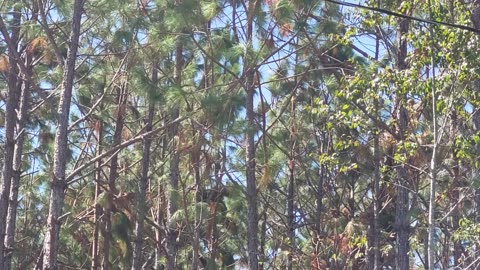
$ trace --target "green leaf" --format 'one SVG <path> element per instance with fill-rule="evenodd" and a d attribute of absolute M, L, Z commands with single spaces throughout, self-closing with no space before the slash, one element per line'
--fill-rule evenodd
<path fill-rule="evenodd" d="M 202 1 L 201 4 L 201 8 L 203 16 L 208 20 L 210 20 L 214 18 L 218 13 L 220 10 L 220 8 L 217 1 L 213 0 L 209 0 L 211 1 Z"/>

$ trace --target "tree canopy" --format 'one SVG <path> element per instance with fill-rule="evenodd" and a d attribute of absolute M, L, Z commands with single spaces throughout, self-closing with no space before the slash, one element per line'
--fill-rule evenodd
<path fill-rule="evenodd" d="M 0 6 L 0 165 L 0 270 L 15 269 L 209 269 L 400 269 L 480 269 L 480 229 L 480 94 L 480 2 L 475 0 L 364 0 L 360 1 L 314 0 L 68 0 L 4 0 Z"/>

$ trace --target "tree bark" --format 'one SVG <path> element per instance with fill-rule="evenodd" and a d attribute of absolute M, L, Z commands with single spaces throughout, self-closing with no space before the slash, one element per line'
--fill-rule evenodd
<path fill-rule="evenodd" d="M 255 71 L 253 68 L 253 63 L 250 63 L 249 56 L 245 53 L 244 60 L 244 68 L 243 72 L 245 76 L 245 84 L 246 98 L 245 102 L 246 116 L 246 132 L 245 136 L 246 140 L 246 186 L 247 210 L 247 233 L 248 265 L 250 270 L 256 270 L 259 268 L 258 259 L 258 219 L 257 198 L 256 177 L 255 172 L 256 168 L 255 151 L 255 136 L 256 130 L 254 104 L 255 86 L 254 79 Z M 255 8 L 259 1 L 248 1 L 247 20 L 247 25 L 246 38 L 247 46 L 253 46 L 253 19 Z"/>
<path fill-rule="evenodd" d="M 111 218 L 114 207 L 114 195 L 117 193 L 116 188 L 116 180 L 118 177 L 118 153 L 115 153 L 110 160 L 110 168 L 108 181 L 107 200 L 107 206 L 104 213 L 104 223 L 105 225 L 104 230 L 103 253 L 103 258 L 102 269 L 106 270 L 110 269 L 110 263 L 109 259 L 110 249 L 110 245 L 112 241 L 112 229 Z M 118 104 L 114 135 L 113 136 L 113 145 L 116 146 L 121 144 L 122 138 L 122 134 L 125 118 L 125 113 L 127 97 L 127 85 L 124 81 L 121 87 L 117 88 Z"/>
<path fill-rule="evenodd" d="M 396 188 L 397 192 L 396 201 L 395 226 L 396 234 L 396 265 L 398 270 L 409 270 L 409 231 L 410 223 L 408 218 L 409 202 L 408 179 L 409 175 L 405 164 L 397 164 Z M 398 46 L 397 57 L 397 67 L 400 71 L 407 68 L 406 58 L 407 54 L 407 42 L 405 38 L 409 28 L 409 21 L 406 19 L 400 19 L 398 24 L 397 35 L 397 42 Z M 397 95 L 397 102 L 398 108 L 395 116 L 398 122 L 398 136 L 402 144 L 405 139 L 405 135 L 408 125 L 408 113 L 404 105 L 405 98 L 400 89 Z M 402 155 L 406 154 L 404 147 L 402 145 L 400 151 Z"/>
<path fill-rule="evenodd" d="M 148 137 L 144 138 L 143 145 L 142 161 L 141 164 L 140 178 L 138 182 L 137 198 L 136 202 L 137 206 L 137 213 L 135 225 L 135 241 L 134 239 L 132 270 L 138 270 L 142 269 L 143 259 L 142 249 L 143 243 L 144 225 L 144 221 L 147 213 L 146 196 L 149 175 L 148 171 L 150 163 L 150 153 L 151 139 L 149 135 Z M 152 126 L 155 108 L 154 101 L 149 101 L 149 104 L 147 116 L 145 120 L 145 129 L 147 133 L 152 130 Z M 156 83 L 158 75 L 156 68 L 153 68 L 152 81 Z"/>
<path fill-rule="evenodd" d="M 287 257 L 287 270 L 292 270 L 294 265 L 293 259 L 296 252 L 295 222 L 295 214 L 294 210 L 295 202 L 295 166 L 296 144 L 296 135 L 295 118 L 296 102 L 295 97 L 291 100 L 290 127 L 290 132 L 291 132 L 289 140 L 290 146 L 290 155 L 288 163 L 288 177 L 287 206 L 288 232 L 288 236 L 290 243 L 290 251 Z"/>
<path fill-rule="evenodd" d="M 435 206 L 436 195 L 437 173 L 438 168 L 437 161 L 437 154 L 439 139 L 439 134 L 436 108 L 437 106 L 437 96 L 435 85 L 436 81 L 435 74 L 435 59 L 433 51 L 432 51 L 431 59 L 432 63 L 432 107 L 433 141 L 432 154 L 430 164 L 430 169 L 429 173 L 430 183 L 429 209 L 428 220 L 428 266 L 429 270 L 434 270 L 435 268 Z M 435 45 L 434 42 L 433 29 L 430 25 L 430 31 L 432 50 L 434 50 Z M 433 18 L 431 6 L 431 2 L 428 1 L 430 17 Z"/>
<path fill-rule="evenodd" d="M 287 257 L 287 269 L 292 270 L 294 265 L 293 258 L 296 251 L 295 234 L 295 222 L 294 203 L 295 181 L 294 170 L 295 164 L 295 160 L 292 156 L 289 161 L 289 179 L 287 196 L 288 224 L 288 236 L 290 243 L 290 251 Z"/>
<path fill-rule="evenodd" d="M 324 185 L 325 179 L 327 175 L 327 168 L 325 164 L 320 164 L 316 174 L 317 179 L 315 187 L 315 196 L 316 206 L 314 218 L 315 223 L 314 225 L 315 237 L 312 241 L 313 248 L 312 260 L 311 264 L 312 268 L 316 270 L 320 269 L 320 264 L 319 256 L 321 252 L 319 248 L 320 248 L 321 244 L 322 226 L 322 219 L 321 219 L 324 208 L 323 202 L 324 194 Z M 318 126 L 314 131 L 314 135 L 318 149 L 318 156 L 328 153 L 328 136 L 325 130 L 321 130 Z"/>
<path fill-rule="evenodd" d="M 53 179 L 51 185 L 51 190 L 49 206 L 49 212 L 47 220 L 47 229 L 44 242 L 43 255 L 43 270 L 54 270 L 58 269 L 57 258 L 59 242 L 58 244 L 60 225 L 60 219 L 64 202 L 64 194 L 67 184 L 65 176 L 68 146 L 68 128 L 70 108 L 75 71 L 75 66 L 79 42 L 81 22 L 84 0 L 75 0 L 73 10 L 73 19 L 70 40 L 61 91 L 59 104 L 57 112 L 57 127 L 55 136 L 54 151 Z"/>
<path fill-rule="evenodd" d="M 5 247 L 9 250 L 14 250 L 15 239 L 16 221 L 18 201 L 18 195 L 22 170 L 23 152 L 23 147 L 25 136 L 25 130 L 24 130 L 27 117 L 29 94 L 30 96 L 30 87 L 32 74 L 31 57 L 27 56 L 25 63 L 27 74 L 25 74 L 20 82 L 22 84 L 19 102 L 19 106 L 18 119 L 16 123 L 16 137 L 13 160 L 13 172 L 8 209 L 6 229 Z M 7 270 L 11 268 L 11 257 L 12 253 L 11 253 L 5 257 L 5 269 Z"/>
<path fill-rule="evenodd" d="M 101 165 L 103 161 L 99 160 L 95 163 L 95 179 L 94 218 L 94 229 L 92 247 L 92 269 L 95 270 L 100 268 L 99 247 L 100 218 L 103 211 L 101 207 L 98 202 L 101 189 L 100 183 L 102 176 L 102 170 Z M 98 119 L 95 126 L 96 132 L 97 142 L 96 151 L 96 155 L 100 155 L 102 151 L 103 124 L 103 120 Z"/>
<path fill-rule="evenodd" d="M 158 187 L 157 188 L 157 212 L 155 217 L 157 224 L 165 224 L 165 208 L 164 206 L 168 204 L 165 202 L 165 198 L 164 183 L 160 179 L 157 183 Z M 156 248 L 155 251 L 155 260 L 154 269 L 157 270 L 163 269 L 163 265 L 159 262 L 161 258 L 164 253 L 164 246 L 162 245 L 162 241 L 165 236 L 164 232 L 159 226 L 155 231 Z M 161 149 L 160 156 L 161 160 L 165 160 L 167 151 L 167 139 L 165 134 L 162 135 L 160 139 Z M 164 165 L 160 167 L 159 175 L 164 175 L 165 171 Z"/>
<path fill-rule="evenodd" d="M 213 197 L 215 203 L 213 207 L 210 207 L 208 220 L 207 231 L 208 246 L 210 253 L 210 260 L 215 261 L 218 255 L 219 243 L 219 238 L 217 225 L 218 223 L 218 216 L 217 197 Z M 215 186 L 215 190 L 220 194 L 222 188 L 223 190 L 222 182 L 222 178 L 224 174 L 225 166 L 225 162 L 226 150 L 227 149 L 223 148 L 221 153 L 216 156 L 216 160 L 214 164 Z"/>
<path fill-rule="evenodd" d="M 12 177 L 14 173 L 13 168 L 13 162 L 15 147 L 15 126 L 17 117 L 15 111 L 18 106 L 18 101 L 20 90 L 22 83 L 18 76 L 19 72 L 18 67 L 18 56 L 17 49 L 19 41 L 21 18 L 21 14 L 18 7 L 13 14 L 11 36 L 8 35 L 8 32 L 2 32 L 4 39 L 9 40 L 8 56 L 9 60 L 8 81 L 8 89 L 5 112 L 5 120 L 4 141 L 5 139 L 3 158 L 2 181 L 0 184 L 0 270 L 3 270 L 5 263 L 5 251 L 4 246 L 7 218 L 7 214 L 10 194 Z"/>
<path fill-rule="evenodd" d="M 192 229 L 194 237 L 192 245 L 192 265 L 191 269 L 195 270 L 199 269 L 200 265 L 200 237 L 201 239 L 200 227 L 202 223 L 202 218 L 203 214 L 199 208 L 202 199 L 203 183 L 200 172 L 200 148 L 201 146 L 199 141 L 193 143 L 194 144 L 191 155 L 191 166 L 193 167 L 196 190 L 195 191 L 195 216 L 194 220 L 193 229 Z M 196 139 L 195 134 L 192 138 Z"/>
<path fill-rule="evenodd" d="M 373 217 L 370 230 L 369 242 L 367 261 L 367 265 L 368 269 L 379 270 L 380 268 L 380 235 L 379 216 L 381 203 L 380 198 L 380 185 L 381 177 L 380 173 L 381 159 L 381 155 L 379 141 L 380 130 L 376 125 L 373 130 L 374 134 L 373 161 L 374 170 L 373 177 L 373 189 L 372 193 L 373 201 Z M 380 34 L 377 30 L 376 38 L 375 55 L 375 60 L 378 62 L 380 50 Z M 379 107 L 379 99 L 375 97 L 374 104 L 374 110 L 375 116 L 378 120 L 380 116 Z M 381 1 L 378 0 L 376 5 L 381 6 Z"/>
<path fill-rule="evenodd" d="M 247 220 L 248 218 L 247 232 L 249 263 L 249 270 L 258 270 L 258 223 L 257 200 L 256 178 L 255 173 L 256 166 L 255 155 L 255 142 L 254 138 L 255 134 L 255 125 L 254 98 L 253 77 L 253 73 L 249 71 L 252 75 L 248 74 L 247 82 L 246 109 L 247 124 L 246 139 L 247 144 L 246 149 L 246 163 L 247 161 L 246 170 L 247 192 L 247 201 L 248 207 Z"/>
<path fill-rule="evenodd" d="M 178 233 L 174 225 L 169 223 L 178 209 L 174 196 L 173 198 L 171 193 L 178 192 L 178 187 L 180 174 L 179 169 L 180 157 L 176 147 L 177 146 L 175 142 L 177 138 L 179 125 L 175 123 L 168 128 L 168 133 L 171 145 L 171 153 L 169 182 L 170 188 L 168 192 L 167 222 L 169 225 L 167 229 L 166 250 L 166 270 L 176 270 L 176 257 L 178 248 L 177 245 L 176 240 Z M 183 67 L 183 42 L 179 36 L 176 45 L 175 59 L 174 82 L 180 88 L 182 79 L 181 75 Z M 175 108 L 171 115 L 172 119 L 178 118 L 179 114 L 179 108 Z"/>

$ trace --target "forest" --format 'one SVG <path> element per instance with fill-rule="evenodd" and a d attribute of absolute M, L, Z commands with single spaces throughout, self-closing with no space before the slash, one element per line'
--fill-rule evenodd
<path fill-rule="evenodd" d="M 480 0 L 63 0 L 1 0 L 0 13 L 0 270 L 121 269 L 206 269 L 264 269 L 361 270 L 480 269 Z"/>

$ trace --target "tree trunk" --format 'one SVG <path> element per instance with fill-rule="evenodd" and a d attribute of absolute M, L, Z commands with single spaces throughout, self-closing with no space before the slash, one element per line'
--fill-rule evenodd
<path fill-rule="evenodd" d="M 114 195 L 117 193 L 116 188 L 116 180 L 118 177 L 118 153 L 115 153 L 110 160 L 110 168 L 108 181 L 107 200 L 107 206 L 104 213 L 104 221 L 105 225 L 104 230 L 103 257 L 102 270 L 108 270 L 110 267 L 109 255 L 110 253 L 110 245 L 112 241 L 112 229 L 111 218 L 114 207 Z M 127 86 L 125 81 L 121 87 L 117 88 L 118 104 L 114 135 L 113 136 L 113 145 L 116 146 L 122 143 L 122 133 L 125 119 L 125 115 L 127 96 Z"/>
<path fill-rule="evenodd" d="M 98 202 L 101 189 L 100 183 L 102 176 L 102 169 L 101 167 L 102 161 L 100 158 L 95 164 L 95 181 L 94 216 L 94 229 L 92 247 L 92 269 L 95 270 L 100 268 L 99 247 L 99 241 L 100 219 L 103 211 L 101 206 Z M 101 155 L 102 151 L 103 124 L 103 120 L 99 119 L 96 123 L 95 129 L 96 129 L 97 144 L 96 149 L 96 156 Z"/>
<path fill-rule="evenodd" d="M 428 223 L 428 265 L 430 270 L 435 270 L 435 260 L 435 207 L 436 193 L 437 171 L 437 163 L 436 159 L 437 153 L 437 141 L 436 118 L 434 115 L 434 133 L 434 139 L 432 155 L 430 165 L 430 170 L 429 174 L 430 182 L 430 191 L 429 204 Z M 432 109 L 435 111 L 435 101 Z"/>
<path fill-rule="evenodd" d="M 165 213 L 165 205 L 168 205 L 165 201 L 165 194 L 163 182 L 159 179 L 158 183 L 157 192 L 157 211 L 155 219 L 158 224 L 164 224 L 165 220 L 164 221 Z M 160 264 L 160 260 L 164 251 L 164 246 L 162 245 L 162 241 L 164 238 L 164 232 L 159 226 L 155 231 L 156 248 L 155 251 L 155 262 L 154 269 L 157 270 L 163 269 L 163 265 Z M 161 160 L 165 160 L 167 151 L 167 140 L 165 134 L 163 134 L 160 139 L 161 147 L 161 151 L 160 156 Z M 164 175 L 165 171 L 164 166 L 161 166 L 159 173 L 159 175 Z"/>
<path fill-rule="evenodd" d="M 258 223 L 257 200 L 256 178 L 255 173 L 256 164 L 255 157 L 255 142 L 254 138 L 255 134 L 255 115 L 253 101 L 254 103 L 254 97 L 253 78 L 247 78 L 246 112 L 247 120 L 246 143 L 247 141 L 246 152 L 246 159 L 247 163 L 246 170 L 247 192 L 247 198 L 248 210 L 247 217 L 248 221 L 247 229 L 247 233 L 249 261 L 249 270 L 258 270 Z M 254 73 L 247 75 L 247 76 L 252 77 Z"/>
<path fill-rule="evenodd" d="M 144 220 L 146 216 L 147 212 L 146 197 L 148 181 L 148 173 L 150 162 L 150 152 L 151 138 L 146 136 L 143 141 L 143 149 L 141 166 L 140 177 L 138 182 L 137 201 L 137 213 L 135 225 L 135 237 L 133 251 L 133 257 L 132 270 L 138 270 L 142 269 L 143 259 L 142 249 L 143 243 Z M 155 110 L 154 101 L 149 101 L 148 113 L 145 122 L 145 131 L 149 133 L 152 129 L 152 124 Z M 158 79 L 158 74 L 156 68 L 153 68 L 152 82 L 156 82 Z"/>
<path fill-rule="evenodd" d="M 24 131 L 27 116 L 29 95 L 30 95 L 31 73 L 31 58 L 27 56 L 26 62 L 27 72 L 29 73 L 23 75 L 19 105 L 18 120 L 16 123 L 16 131 L 17 131 L 14 151 L 13 164 L 13 172 L 7 218 L 6 230 L 5 247 L 10 250 L 14 249 L 15 239 L 16 221 L 18 201 L 18 196 L 22 167 L 23 147 L 25 136 L 25 129 Z M 7 270 L 11 268 L 11 253 L 5 257 L 5 269 Z"/>
<path fill-rule="evenodd" d="M 323 205 L 324 192 L 323 188 L 325 180 L 327 173 L 327 169 L 325 164 L 320 164 L 316 174 L 317 178 L 315 190 L 316 190 L 315 198 L 316 204 L 316 209 L 314 217 L 315 222 L 314 227 L 315 232 L 314 235 L 315 237 L 312 241 L 313 249 L 314 251 L 312 255 L 311 263 L 312 269 L 319 270 L 321 263 L 319 257 L 320 253 L 320 249 L 322 229 L 321 219 L 323 211 L 324 206 Z M 327 136 L 325 130 L 321 130 L 318 127 L 313 134 L 318 134 L 320 135 L 314 135 L 317 145 L 319 149 L 319 155 L 323 154 L 328 153 L 327 146 L 328 148 Z"/>
<path fill-rule="evenodd" d="M 219 238 L 217 226 L 218 222 L 218 211 L 217 202 L 211 207 L 209 209 L 209 215 L 208 219 L 207 230 L 208 248 L 210 252 L 210 260 L 215 261 L 218 255 L 219 242 Z M 225 159 L 226 151 L 224 147 L 223 153 L 220 153 L 216 156 L 216 160 L 214 164 L 215 185 L 215 189 L 220 195 L 222 187 L 222 178 L 224 174 L 225 164 Z M 217 201 L 217 197 L 214 197 L 215 202 Z"/>
<path fill-rule="evenodd" d="M 172 151 L 170 163 L 170 170 L 169 181 L 170 189 L 168 192 L 167 223 L 170 223 L 167 229 L 166 250 L 166 270 L 176 270 L 176 257 L 178 248 L 177 246 L 176 239 L 178 234 L 177 230 L 173 224 L 170 224 L 172 217 L 178 209 L 177 203 L 175 200 L 175 196 L 172 197 L 172 193 L 178 192 L 178 187 L 180 174 L 179 169 L 180 157 L 176 147 L 176 141 L 178 133 L 179 124 L 175 123 L 168 128 L 168 133 Z M 182 79 L 181 75 L 183 67 L 183 43 L 180 36 L 178 37 L 176 45 L 175 59 L 174 82 L 180 88 Z M 172 119 L 178 118 L 179 114 L 179 108 L 175 108 L 171 115 Z"/>
<path fill-rule="evenodd" d="M 70 39 L 70 43 L 67 56 L 66 66 L 64 73 L 60 98 L 57 114 L 57 127 L 55 136 L 54 151 L 53 179 L 51 185 L 51 191 L 49 207 L 49 212 L 47 220 L 47 229 L 44 242 L 43 257 L 43 270 L 54 270 L 58 269 L 57 260 L 59 232 L 60 228 L 60 218 L 62 211 L 64 200 L 64 193 L 67 186 L 65 175 L 68 146 L 68 128 L 70 108 L 75 71 L 75 64 L 77 56 L 79 41 L 81 22 L 84 0 L 74 0 L 72 28 Z"/>
<path fill-rule="evenodd" d="M 287 205 L 288 215 L 287 213 L 288 221 L 288 236 L 290 243 L 290 251 L 287 258 L 287 269 L 292 270 L 294 265 L 293 258 L 296 251 L 295 234 L 295 224 L 294 201 L 295 181 L 294 170 L 295 164 L 295 160 L 292 156 L 289 161 L 289 179 L 287 197 Z"/>
<path fill-rule="evenodd" d="M 202 200 L 203 183 L 200 172 L 200 148 L 201 146 L 200 141 L 195 142 L 192 150 L 191 159 L 191 166 L 193 167 L 196 190 L 195 191 L 195 215 L 193 227 L 193 233 L 194 237 L 192 245 L 193 253 L 192 261 L 192 265 L 191 269 L 195 270 L 199 269 L 200 263 L 200 241 L 201 235 L 200 228 L 202 223 L 202 219 L 203 213 L 199 209 L 199 205 Z M 196 136 L 194 134 L 193 138 L 196 140 Z"/>
<path fill-rule="evenodd" d="M 5 112 L 5 120 L 4 139 L 5 141 L 3 157 L 2 182 L 0 184 L 0 270 L 4 268 L 5 262 L 4 256 L 6 252 L 4 246 L 6 227 L 7 215 L 13 172 L 13 162 L 15 147 L 15 124 L 17 119 L 15 110 L 18 106 L 18 101 L 20 90 L 22 83 L 18 78 L 19 71 L 17 65 L 20 60 L 15 56 L 18 56 L 17 49 L 19 41 L 21 18 L 21 14 L 19 8 L 16 8 L 12 20 L 12 24 L 13 28 L 11 36 L 8 36 L 8 32 L 2 33 L 4 35 L 4 39 L 10 40 L 8 51 L 9 63 L 8 78 L 8 91 Z"/>
<path fill-rule="evenodd" d="M 436 106 L 437 108 L 437 96 L 435 85 L 436 81 L 435 74 L 435 59 L 433 51 L 432 53 L 431 59 L 432 63 L 432 104 L 433 144 L 429 175 L 430 181 L 429 211 L 428 218 L 428 268 L 431 270 L 435 270 L 435 205 L 436 195 L 437 173 L 438 168 L 437 161 L 437 151 L 439 140 L 438 136 L 439 136 L 437 117 Z M 433 26 L 430 26 L 430 30 L 432 50 L 434 50 L 435 45 L 433 38 Z M 431 18 L 433 18 L 430 0 L 429 3 L 429 11 Z"/>
<path fill-rule="evenodd" d="M 408 179 L 409 175 L 405 164 L 397 164 L 396 188 L 397 192 L 396 201 L 395 226 L 396 232 L 396 265 L 398 270 L 409 270 L 409 231 L 410 223 L 408 218 L 409 202 Z M 406 19 L 400 19 L 398 24 L 397 35 L 397 42 L 398 46 L 397 57 L 397 67 L 400 71 L 408 68 L 405 60 L 407 55 L 407 42 L 405 38 L 409 27 L 409 21 Z M 408 123 L 408 113 L 404 105 L 405 99 L 404 95 L 400 93 L 397 93 L 397 101 L 396 103 L 398 107 L 396 116 L 398 123 L 398 133 L 400 141 L 404 141 Z M 402 145 L 400 151 L 402 155 L 406 154 L 404 147 Z"/>
<path fill-rule="evenodd" d="M 373 205 L 373 217 L 370 226 L 368 241 L 369 241 L 367 256 L 367 265 L 368 269 L 379 270 L 380 268 L 380 242 L 379 240 L 381 231 L 379 225 L 380 199 L 380 183 L 381 179 L 380 170 L 381 155 L 379 141 L 380 129 L 375 126 L 373 130 L 374 134 L 373 164 L 374 168 L 373 179 L 373 189 L 372 193 Z M 378 62 L 380 50 L 380 34 L 377 30 L 376 36 L 375 53 L 375 60 Z M 380 115 L 379 110 L 379 98 L 374 98 L 374 117 L 379 119 Z M 381 1 L 377 0 L 377 5 L 381 7 Z"/>
<path fill-rule="evenodd" d="M 456 232 L 459 228 L 459 224 L 461 217 L 460 207 L 458 206 L 460 202 L 460 189 L 465 186 L 461 184 L 461 175 L 460 168 L 461 164 L 457 156 L 456 144 L 452 148 L 451 154 L 451 158 L 453 161 L 453 165 L 452 170 L 453 174 L 452 193 L 452 199 L 455 205 L 452 211 L 452 232 Z M 454 234 L 450 234 L 454 246 L 453 249 L 453 266 L 460 267 L 462 262 L 461 258 L 463 253 L 461 241 L 451 236 Z M 451 111 L 451 119 L 452 123 L 450 131 L 451 136 L 458 136 L 458 117 L 456 111 Z"/>
<path fill-rule="evenodd" d="M 373 185 L 373 218 L 371 222 L 371 226 L 369 239 L 368 264 L 367 262 L 368 269 L 376 270 L 380 269 L 380 242 L 379 240 L 381 231 L 380 230 L 379 221 L 380 203 L 380 178 L 381 180 L 380 171 L 380 156 L 379 135 L 379 131 L 376 127 L 374 130 L 374 145 L 373 162 L 374 166 Z M 379 108 L 378 100 L 375 100 L 375 109 L 376 117 L 378 117 L 378 106 Z"/>
<path fill-rule="evenodd" d="M 288 181 L 287 202 L 288 236 L 290 243 L 290 250 L 287 257 L 287 270 L 292 270 L 294 265 L 293 259 L 296 252 L 295 221 L 295 214 L 294 210 L 295 200 L 294 201 L 295 193 L 295 166 L 296 144 L 296 134 L 295 119 L 296 101 L 295 96 L 291 101 L 290 126 L 290 132 L 291 132 L 289 141 L 290 145 L 290 155 L 288 163 Z"/>
<path fill-rule="evenodd" d="M 248 55 L 245 55 L 244 60 L 244 67 L 245 83 L 246 99 L 245 103 L 246 115 L 246 132 L 245 136 L 246 140 L 246 195 L 248 208 L 247 211 L 247 229 L 248 265 L 250 270 L 257 270 L 259 265 L 258 264 L 258 219 L 257 198 L 256 177 L 255 172 L 256 168 L 255 151 L 255 136 L 256 130 L 254 104 L 255 87 L 254 76 L 256 71 L 252 68 L 254 64 L 249 62 Z M 247 25 L 246 38 L 247 46 L 253 46 L 253 19 L 255 8 L 259 1 L 248 1 L 247 20 Z"/>

